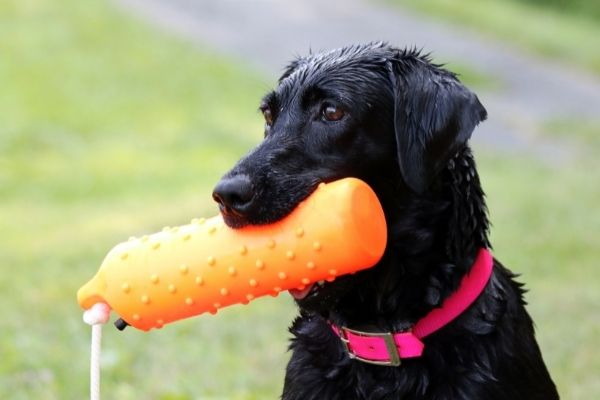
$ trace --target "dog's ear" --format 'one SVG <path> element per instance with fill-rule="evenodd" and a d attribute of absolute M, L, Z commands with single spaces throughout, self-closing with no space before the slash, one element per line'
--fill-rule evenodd
<path fill-rule="evenodd" d="M 436 175 L 441 171 L 448 161 L 469 139 L 475 126 L 486 118 L 487 113 L 475 94 L 470 91 L 459 82 L 454 75 L 430 63 L 426 59 L 416 58 L 409 62 L 397 61 L 391 64 L 391 78 L 394 94 L 394 126 L 397 148 L 398 160 L 403 178 L 409 187 L 416 193 L 423 193 L 429 186 Z"/>

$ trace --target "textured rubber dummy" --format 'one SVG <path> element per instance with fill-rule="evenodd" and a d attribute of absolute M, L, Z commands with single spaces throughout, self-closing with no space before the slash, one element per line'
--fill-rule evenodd
<path fill-rule="evenodd" d="M 375 193 L 363 182 L 354 178 L 348 178 L 322 185 L 287 217 L 273 224 L 232 229 L 225 225 L 221 216 L 205 219 L 194 220 L 188 225 L 164 229 L 160 232 L 118 244 L 107 255 L 96 275 L 78 291 L 78 302 L 85 310 L 100 302 L 107 303 L 128 324 L 145 331 L 161 327 L 167 323 L 206 312 L 215 313 L 219 308 L 238 303 L 246 303 L 266 294 L 276 295 L 283 290 L 307 291 L 312 284 L 321 280 L 331 281 L 340 276 L 373 266 L 381 257 L 385 248 L 387 235 L 384 215 Z"/>

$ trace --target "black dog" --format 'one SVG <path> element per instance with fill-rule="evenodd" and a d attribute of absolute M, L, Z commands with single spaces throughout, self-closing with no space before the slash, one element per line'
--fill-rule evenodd
<path fill-rule="evenodd" d="M 266 120 L 264 141 L 244 158 L 218 183 L 214 195 L 229 226 L 269 223 L 284 217 L 320 183 L 351 176 L 364 180 L 375 190 L 384 208 L 388 225 L 388 244 L 382 260 L 373 268 L 321 285 L 314 285 L 309 293 L 296 294 L 300 314 L 291 327 L 294 338 L 282 398 L 286 400 L 333 399 L 558 399 L 558 394 L 546 368 L 534 337 L 533 322 L 525 310 L 522 286 L 513 280 L 514 275 L 495 260 L 491 278 L 475 302 L 455 320 L 424 339 L 425 348 L 421 357 L 404 359 L 400 366 L 376 366 L 352 358 L 330 324 L 371 332 L 400 332 L 410 330 L 416 321 L 438 306 L 459 287 L 461 279 L 471 269 L 479 248 L 489 248 L 487 210 L 473 158 L 467 143 L 475 126 L 486 118 L 486 111 L 475 96 L 456 77 L 414 50 L 399 50 L 381 42 L 344 48 L 297 59 L 285 71 L 276 90 L 266 96 L 260 106 Z"/>

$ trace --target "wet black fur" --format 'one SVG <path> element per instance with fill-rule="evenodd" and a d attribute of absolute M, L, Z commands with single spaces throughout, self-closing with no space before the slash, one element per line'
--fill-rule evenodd
<path fill-rule="evenodd" d="M 265 97 L 262 108 L 271 110 L 275 122 L 265 130 L 265 140 L 238 163 L 225 177 L 243 174 L 249 177 L 254 191 L 252 206 L 244 215 L 230 215 L 225 218 L 231 226 L 266 223 L 282 218 L 315 189 L 317 184 L 349 176 L 359 177 L 371 185 L 383 204 L 389 227 L 389 240 L 383 259 L 373 268 L 329 283 L 316 298 L 299 301 L 300 315 L 290 327 L 294 337 L 282 396 L 283 400 L 360 399 L 555 399 L 559 398 L 535 341 L 533 324 L 524 306 L 522 285 L 514 281 L 514 275 L 495 259 L 493 276 L 479 299 L 460 318 L 425 339 L 426 348 L 421 358 L 404 360 L 400 367 L 371 366 L 348 358 L 326 320 L 360 330 L 399 331 L 411 326 L 455 290 L 462 276 L 469 270 L 479 247 L 489 247 L 487 210 L 472 154 L 467 142 L 475 126 L 486 118 L 486 111 L 472 92 L 465 88 L 453 74 L 434 64 L 418 51 L 396 49 L 384 43 L 370 43 L 302 57 L 289 64 L 276 89 Z M 324 121 L 320 112 L 325 104 L 337 105 L 345 111 L 345 118 L 336 122 Z"/>

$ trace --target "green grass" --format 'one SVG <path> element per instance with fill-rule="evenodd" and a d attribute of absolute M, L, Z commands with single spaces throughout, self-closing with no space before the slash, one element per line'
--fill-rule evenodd
<path fill-rule="evenodd" d="M 483 91 L 487 90 L 492 91 L 502 89 L 504 82 L 499 77 L 490 75 L 472 66 L 460 62 L 452 61 L 447 62 L 443 60 L 438 60 L 434 58 L 433 62 L 439 63 L 443 64 L 443 68 L 444 68 L 455 73 L 463 84 L 472 89 L 479 91 Z"/>
<path fill-rule="evenodd" d="M 82 3 L 75 1 L 16 0 L 0 3 L 0 83 L 0 199 L 0 229 L 4 236 L 0 244 L 0 311 L 4 315 L 0 335 L 0 399 L 67 399 L 87 396 L 90 328 L 84 325 L 75 298 L 76 289 L 93 275 L 108 248 L 130 235 L 183 223 L 195 216 L 215 214 L 209 192 L 216 181 L 261 135 L 261 116 L 256 112 L 259 97 L 269 85 L 258 75 L 193 46 L 162 35 L 115 12 L 103 2 Z M 112 326 L 106 329 L 103 378 L 105 397 L 122 399 L 253 398 L 273 397 L 280 390 L 285 359 L 286 341 L 285 329 L 292 314 L 291 301 L 268 299 L 244 308 L 224 310 L 220 317 L 186 321 L 159 332 L 144 334 L 131 330 L 119 334 Z"/>
<path fill-rule="evenodd" d="M 120 14 L 103 2 L 11 0 L 0 3 L 0 205 L 0 282 L 2 325 L 0 332 L 0 399 L 58 399 L 85 398 L 88 388 L 89 327 L 82 323 L 74 292 L 93 275 L 107 250 L 126 237 L 186 222 L 192 217 L 216 213 L 209 196 L 213 184 L 244 152 L 260 139 L 262 121 L 255 108 L 269 81 L 207 51 L 156 32 Z M 599 241 L 598 183 L 600 171 L 593 152 L 577 159 L 579 164 L 550 169 L 530 159 L 480 154 L 479 166 L 489 197 L 494 229 L 495 254 L 524 277 L 531 289 L 528 297 L 546 359 L 565 399 L 587 399 L 600 397 L 600 387 L 595 372 L 600 369 L 597 353 L 599 289 L 595 247 Z M 260 299 L 248 306 L 225 309 L 217 316 L 186 320 L 146 334 L 132 329 L 120 333 L 110 326 L 105 327 L 103 363 L 103 397 L 126 399 L 255 399 L 276 398 L 281 389 L 286 359 L 286 328 L 295 313 L 289 297 Z"/>
<path fill-rule="evenodd" d="M 563 13 L 568 13 L 574 16 L 579 16 L 584 15 L 587 17 L 600 21 L 600 3 L 595 0 L 567 0 L 569 1 L 561 0 L 514 0 L 523 3 L 535 4 L 539 6 L 549 7 L 554 9 Z"/>
<path fill-rule="evenodd" d="M 583 150 L 591 155 L 591 153 L 600 150 L 600 122 L 588 120 L 583 120 L 579 118 L 560 118 L 547 121 L 541 129 L 542 133 L 551 137 L 566 139 L 583 147 Z"/>
<path fill-rule="evenodd" d="M 525 158 L 512 158 L 485 155 L 479 159 L 479 168 L 487 195 L 493 224 L 492 239 L 495 255 L 507 266 L 522 275 L 520 280 L 526 282 L 529 292 L 526 297 L 537 328 L 537 335 L 546 361 L 563 398 L 568 399 L 591 399 L 600 396 L 600 383 L 592 371 L 600 371 L 600 357 L 594 349 L 600 330 L 597 311 L 600 306 L 600 285 L 597 261 L 597 247 L 600 240 L 600 210 L 597 205 L 600 198 L 600 190 L 594 182 L 600 181 L 599 162 L 591 157 L 581 156 L 575 164 L 549 167 Z"/>
<path fill-rule="evenodd" d="M 504 40 L 547 57 L 559 60 L 564 63 L 581 67 L 600 75 L 600 24 L 597 18 L 582 12 L 578 13 L 564 12 L 553 7 L 546 7 L 514 0 L 385 0 L 391 3 L 408 6 L 432 16 L 472 28 L 487 35 Z"/>

